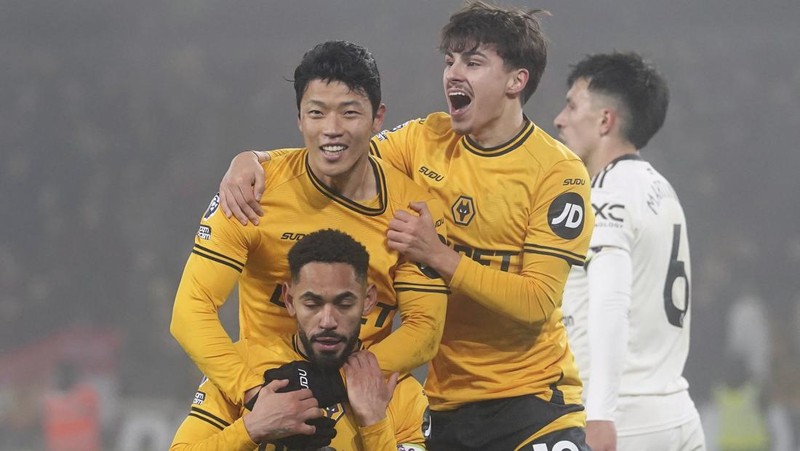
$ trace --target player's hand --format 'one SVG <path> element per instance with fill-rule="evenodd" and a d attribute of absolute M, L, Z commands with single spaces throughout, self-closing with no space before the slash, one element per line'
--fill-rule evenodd
<path fill-rule="evenodd" d="M 616 451 L 617 447 L 617 435 L 615 425 L 613 421 L 608 421 L 593 420 L 587 421 L 586 432 L 586 442 L 593 451 Z"/>
<path fill-rule="evenodd" d="M 265 179 L 263 170 L 254 151 L 248 150 L 237 154 L 233 159 L 219 186 L 220 203 L 226 217 L 235 216 L 245 227 L 249 221 L 257 226 L 259 222 L 259 216 L 264 215 L 259 202 L 264 189 Z"/>
<path fill-rule="evenodd" d="M 310 390 L 306 389 L 283 393 L 276 392 L 288 384 L 288 380 L 276 380 L 262 387 L 252 410 L 243 416 L 244 425 L 252 440 L 256 443 L 271 441 L 298 434 L 303 435 L 315 435 L 316 427 L 305 422 L 323 416 L 323 412 L 319 407 L 317 401 Z"/>
<path fill-rule="evenodd" d="M 388 224 L 389 229 L 387 233 L 388 245 L 391 249 L 398 251 L 403 254 L 405 258 L 411 261 L 429 266 L 435 270 L 448 282 L 454 273 L 459 260 L 459 255 L 445 244 L 437 233 L 429 210 L 425 202 L 413 202 L 408 205 L 416 214 L 407 211 L 399 210 Z"/>
<path fill-rule="evenodd" d="M 377 423 L 386 417 L 386 411 L 398 381 L 398 373 L 391 374 L 388 381 L 384 378 L 375 355 L 367 350 L 354 353 L 348 359 L 344 366 L 348 398 L 359 426 L 364 427 Z"/>
<path fill-rule="evenodd" d="M 284 392 L 298 390 L 305 388 L 309 388 L 321 407 L 329 407 L 347 401 L 347 393 L 339 370 L 323 371 L 304 359 L 284 364 L 280 367 L 267 370 L 264 374 L 265 384 L 269 383 L 274 380 L 288 380 L 287 386 L 277 390 L 279 392 Z"/>

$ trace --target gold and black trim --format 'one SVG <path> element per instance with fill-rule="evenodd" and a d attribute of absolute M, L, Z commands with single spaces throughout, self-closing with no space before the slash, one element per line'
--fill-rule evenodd
<path fill-rule="evenodd" d="M 565 405 L 564 394 L 558 387 L 558 384 L 562 381 L 564 376 L 562 371 L 558 380 L 552 383 L 549 387 L 552 392 L 552 394 L 550 402 L 556 404 L 561 405 Z"/>
<path fill-rule="evenodd" d="M 484 148 L 474 141 L 466 134 L 462 139 L 462 145 L 470 152 L 479 156 L 490 157 L 495 157 L 504 155 L 522 146 L 534 131 L 536 127 L 527 117 L 523 116 L 524 122 L 522 130 L 513 138 L 507 142 L 498 146 L 488 148 Z"/>
<path fill-rule="evenodd" d="M 311 170 L 308 159 L 308 154 L 305 155 L 305 168 L 310 180 L 316 189 L 339 204 L 366 216 L 378 216 L 384 213 L 387 207 L 387 189 L 385 175 L 380 165 L 370 156 L 368 160 L 372 168 L 378 190 L 378 206 L 374 208 L 362 205 L 352 200 L 338 194 L 334 192 L 316 177 Z"/>
<path fill-rule="evenodd" d="M 207 411 L 197 407 L 191 407 L 190 411 L 189 416 L 195 417 L 212 425 L 222 430 L 231 424 L 222 419 L 214 415 Z"/>
<path fill-rule="evenodd" d="M 295 352 L 301 356 L 306 360 L 309 360 L 302 347 L 299 340 L 299 336 L 295 333 L 292 337 L 292 347 Z"/>
<path fill-rule="evenodd" d="M 192 250 L 192 253 L 202 257 L 230 267 L 241 273 L 244 267 L 244 263 L 240 262 L 225 255 L 199 245 L 195 244 Z"/>
<path fill-rule="evenodd" d="M 374 137 L 370 140 L 370 155 L 376 157 L 380 159 L 382 159 L 379 148 L 376 141 L 378 139 Z"/>
<path fill-rule="evenodd" d="M 546 246 L 524 243 L 524 253 L 532 253 L 551 256 L 566 260 L 568 264 L 578 266 L 584 266 L 585 256 L 558 248 Z"/>
<path fill-rule="evenodd" d="M 450 290 L 447 286 L 437 285 L 420 284 L 416 283 L 401 282 L 397 282 L 393 284 L 393 286 L 396 292 L 412 291 L 419 292 L 437 293 L 446 294 L 450 294 Z"/>

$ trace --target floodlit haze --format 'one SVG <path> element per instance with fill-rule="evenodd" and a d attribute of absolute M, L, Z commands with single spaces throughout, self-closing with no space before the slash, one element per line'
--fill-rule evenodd
<path fill-rule="evenodd" d="M 446 107 L 441 85 L 442 57 L 438 52 L 438 32 L 462 0 L 376 1 L 372 0 L 232 1 L 0 1 L 0 191 L 0 420 L 0 449 L 42 449 L 40 395 L 54 384 L 57 362 L 76 361 L 81 376 L 96 383 L 104 400 L 107 449 L 119 448 L 136 415 L 157 419 L 152 448 L 165 450 L 202 377 L 168 332 L 173 298 L 201 216 L 234 154 L 243 149 L 300 146 L 294 93 L 288 80 L 304 51 L 323 40 L 346 39 L 367 46 L 374 54 L 382 74 L 387 128 Z M 552 121 L 562 106 L 568 66 L 588 53 L 630 49 L 644 54 L 664 73 L 672 94 L 666 125 L 642 152 L 673 184 L 686 210 L 693 262 L 692 347 L 686 373 L 697 405 L 711 401 L 711 389 L 722 376 L 721 355 L 736 345 L 761 353 L 757 364 L 767 382 L 767 397 L 797 389 L 784 387 L 800 361 L 800 236 L 796 196 L 800 191 L 800 130 L 796 108 L 800 104 L 799 3 L 795 0 L 755 2 L 749 0 L 645 2 L 632 0 L 579 2 L 550 1 L 500 3 L 549 9 L 543 25 L 551 41 L 547 71 L 525 111 L 538 126 L 556 136 Z M 236 336 L 236 298 L 221 313 L 230 332 Z"/>

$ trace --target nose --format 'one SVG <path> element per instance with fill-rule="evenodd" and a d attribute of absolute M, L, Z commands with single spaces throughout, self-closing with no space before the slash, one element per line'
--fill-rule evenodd
<path fill-rule="evenodd" d="M 338 114 L 328 114 L 324 119 L 322 131 L 327 137 L 337 137 L 343 134 L 342 128 L 342 124 L 341 119 Z"/>
<path fill-rule="evenodd" d="M 564 111 L 562 110 L 554 119 L 553 123 L 556 128 L 560 130 L 562 130 L 562 129 L 564 125 L 564 121 L 563 117 Z"/>
<path fill-rule="evenodd" d="M 336 310 L 334 306 L 330 304 L 325 304 L 322 309 L 319 326 L 321 329 L 330 330 L 336 329 L 338 322 L 336 316 Z"/>
<path fill-rule="evenodd" d="M 460 81 L 464 79 L 463 72 L 464 66 L 457 58 L 451 65 L 445 66 L 444 75 L 445 81 Z"/>

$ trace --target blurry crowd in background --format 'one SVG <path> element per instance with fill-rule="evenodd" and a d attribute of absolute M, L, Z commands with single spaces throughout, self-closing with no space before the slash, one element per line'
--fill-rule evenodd
<path fill-rule="evenodd" d="M 320 16 L 274 2 L 229 8 L 204 1 L 187 4 L 140 2 L 117 4 L 85 0 L 76 3 L 2 2 L 0 41 L 5 63 L 0 73 L 0 208 L 3 214 L 0 242 L 0 450 L 63 449 L 71 432 L 89 440 L 75 449 L 166 449 L 202 377 L 169 334 L 173 296 L 199 220 L 231 158 L 240 150 L 270 144 L 300 145 L 294 122 L 295 107 L 286 78 L 304 50 L 325 39 L 347 38 L 372 48 L 384 77 L 384 99 L 389 106 L 388 126 L 444 107 L 440 83 L 441 60 L 435 49 L 438 27 L 462 2 L 423 2 L 377 7 L 364 0 L 350 3 L 332 20 L 333 6 L 314 1 Z M 638 50 L 655 61 L 669 81 L 673 99 L 664 129 L 642 153 L 672 181 L 686 210 L 693 256 L 692 345 L 686 372 L 692 395 L 701 411 L 710 449 L 800 449 L 800 232 L 793 195 L 800 192 L 796 104 L 800 104 L 800 60 L 788 56 L 780 42 L 798 42 L 797 4 L 779 1 L 759 9 L 744 0 L 691 6 L 641 5 L 632 1 L 586 5 L 542 4 L 554 14 L 544 24 L 553 43 L 547 72 L 527 115 L 553 135 L 552 119 L 562 106 L 568 64 L 591 51 Z M 220 314 L 236 337 L 236 302 L 229 302 Z M 723 437 L 747 433 L 752 448 L 731 448 Z M 569 29 L 598 32 L 589 44 Z M 638 30 L 636 35 L 612 35 L 612 28 Z M 316 32 L 303 37 L 302 19 Z M 658 17 L 663 28 L 647 25 Z M 426 31 L 412 34 L 410 23 Z M 607 16 L 610 28 L 596 23 Z"/>

